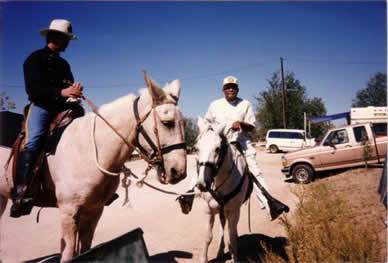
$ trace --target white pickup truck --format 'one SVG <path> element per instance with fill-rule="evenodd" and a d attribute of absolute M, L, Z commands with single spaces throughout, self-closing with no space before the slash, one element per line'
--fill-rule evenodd
<path fill-rule="evenodd" d="M 385 132 L 381 132 L 381 126 L 376 134 L 372 123 L 363 123 L 344 126 L 328 130 L 321 141 L 316 146 L 288 153 L 282 156 L 282 163 L 283 167 L 282 171 L 286 177 L 292 177 L 296 183 L 308 183 L 313 180 L 317 172 L 321 171 L 365 165 L 365 164 L 380 163 L 384 162 L 387 151 L 387 144 L 388 140 L 386 127 L 385 123 Z"/>

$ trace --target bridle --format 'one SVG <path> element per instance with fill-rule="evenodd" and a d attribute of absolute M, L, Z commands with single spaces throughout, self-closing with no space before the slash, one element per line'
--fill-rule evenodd
<path fill-rule="evenodd" d="M 141 158 L 147 162 L 151 166 L 158 165 L 162 170 L 164 174 L 165 171 L 163 159 L 163 155 L 168 153 L 174 150 L 181 149 L 186 149 L 186 144 L 182 143 L 170 145 L 162 148 L 160 142 L 157 126 L 156 113 L 155 109 L 158 105 L 153 105 L 152 107 L 142 119 L 140 119 L 138 108 L 138 102 L 141 97 L 137 97 L 134 104 L 134 112 L 137 123 L 135 141 L 135 145 L 130 142 L 119 133 L 99 112 L 97 108 L 89 99 L 84 96 L 82 97 L 91 108 L 93 112 L 109 126 L 122 140 L 127 146 L 129 148 L 135 149 L 139 154 Z M 154 113 L 154 132 L 156 137 L 157 143 L 157 147 L 148 135 L 142 125 L 145 120 L 147 119 L 152 110 Z M 148 153 L 143 146 L 139 143 L 139 133 L 141 133 L 144 137 L 150 146 L 153 150 L 153 153 Z M 100 167 L 96 158 L 96 163 L 98 168 L 102 171 L 107 174 L 114 175 L 118 175 L 118 174 L 110 172 Z M 172 104 L 177 105 L 173 102 L 167 102 L 165 103 L 159 105 Z"/>
<path fill-rule="evenodd" d="M 222 165 L 225 159 L 227 153 L 228 147 L 228 145 L 226 137 L 222 136 L 221 135 L 222 140 L 221 142 L 221 146 L 220 150 L 219 157 L 218 161 L 216 163 L 207 161 L 205 162 L 199 162 L 198 170 L 201 166 L 202 166 L 206 167 L 210 169 L 211 169 L 211 178 L 213 182 L 215 178 L 218 174 L 218 172 Z"/>
<path fill-rule="evenodd" d="M 219 190 L 226 182 L 231 177 L 229 176 L 220 184 L 214 189 L 210 186 L 206 185 L 206 189 L 202 192 L 209 192 L 210 194 L 218 203 L 220 206 L 222 214 L 223 212 L 223 208 L 227 202 L 237 195 L 240 191 L 243 185 L 244 181 L 247 176 L 247 172 L 245 170 L 244 174 L 239 183 L 232 191 L 226 194 L 222 194 Z M 198 168 L 202 166 L 206 167 L 212 170 L 210 176 L 212 181 L 211 184 L 213 184 L 214 180 L 217 176 L 220 168 L 225 160 L 227 153 L 229 145 L 233 145 L 237 148 L 239 147 L 234 142 L 228 143 L 228 142 L 225 136 L 221 136 L 222 140 L 221 143 L 221 147 L 218 160 L 216 163 L 212 162 L 200 162 Z M 233 165 L 227 173 L 230 175 L 232 172 L 235 167 L 235 162 L 233 162 Z"/>
<path fill-rule="evenodd" d="M 182 149 L 186 150 L 186 144 L 184 143 L 173 144 L 165 147 L 161 147 L 158 129 L 157 122 L 156 110 L 155 109 L 157 105 L 153 104 L 151 109 L 145 114 L 143 118 L 140 118 L 138 108 L 138 104 L 141 97 L 136 97 L 134 104 L 134 113 L 137 123 L 136 129 L 135 144 L 136 148 L 140 150 L 141 157 L 151 165 L 158 165 L 162 170 L 164 174 L 165 171 L 163 159 L 163 155 L 168 153 L 174 150 Z M 143 126 L 144 121 L 146 120 L 153 110 L 154 124 L 154 132 L 156 139 L 156 146 L 155 144 L 147 133 Z M 140 143 L 139 138 L 140 133 L 142 135 L 152 150 L 153 151 L 149 153 Z M 176 102 L 169 101 L 162 104 L 171 104 L 176 105 Z"/>

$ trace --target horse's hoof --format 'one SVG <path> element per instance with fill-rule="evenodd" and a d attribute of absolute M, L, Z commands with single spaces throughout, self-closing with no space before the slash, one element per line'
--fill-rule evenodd
<path fill-rule="evenodd" d="M 114 202 L 119 196 L 117 193 L 114 193 L 112 197 L 109 199 L 105 205 L 106 206 L 108 206 Z"/>

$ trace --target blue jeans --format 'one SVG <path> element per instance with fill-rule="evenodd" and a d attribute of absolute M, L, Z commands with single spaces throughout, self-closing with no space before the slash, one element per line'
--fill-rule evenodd
<path fill-rule="evenodd" d="M 33 103 L 31 103 L 30 107 L 29 107 L 25 123 L 25 128 L 26 134 L 25 141 L 23 147 L 24 151 L 36 152 L 40 150 L 44 143 L 45 136 L 48 131 L 50 123 L 52 116 L 47 110 L 38 106 Z"/>

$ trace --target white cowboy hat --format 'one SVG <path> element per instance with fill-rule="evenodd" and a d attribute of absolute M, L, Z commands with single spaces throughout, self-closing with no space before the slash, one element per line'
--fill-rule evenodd
<path fill-rule="evenodd" d="M 223 82 L 223 86 L 230 84 L 234 84 L 234 85 L 238 86 L 238 81 L 236 77 L 232 76 L 227 76 L 229 77 L 224 78 Z"/>
<path fill-rule="evenodd" d="M 70 40 L 74 40 L 78 39 L 72 32 L 72 26 L 70 21 L 63 19 L 55 19 L 53 20 L 52 20 L 48 29 L 44 29 L 40 30 L 40 35 L 43 36 L 47 36 L 47 33 L 51 31 L 58 32 L 64 34 L 70 38 Z"/>

